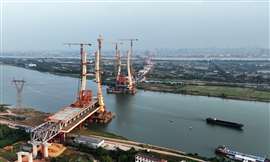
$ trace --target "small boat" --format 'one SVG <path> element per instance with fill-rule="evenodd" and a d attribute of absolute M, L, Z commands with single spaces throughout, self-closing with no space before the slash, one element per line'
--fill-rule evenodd
<path fill-rule="evenodd" d="M 238 129 L 242 129 L 242 128 L 244 125 L 240 123 L 231 122 L 229 121 L 219 120 L 215 118 L 207 118 L 206 121 L 208 124 L 219 125 L 227 127 L 230 127 Z"/>
<path fill-rule="evenodd" d="M 175 122 L 173 120 L 169 120 L 170 124 L 171 123 Z"/>

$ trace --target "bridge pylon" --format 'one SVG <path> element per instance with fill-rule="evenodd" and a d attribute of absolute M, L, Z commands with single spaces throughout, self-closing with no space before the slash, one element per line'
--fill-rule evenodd
<path fill-rule="evenodd" d="M 99 111 L 101 112 L 105 112 L 105 105 L 103 96 L 102 91 L 101 75 L 100 71 L 100 67 L 101 51 L 103 39 L 101 35 L 100 35 L 98 39 L 97 38 L 98 44 L 98 49 L 96 53 L 95 71 L 96 73 L 96 80 L 98 89 L 97 92 L 98 103 L 100 107 Z"/>

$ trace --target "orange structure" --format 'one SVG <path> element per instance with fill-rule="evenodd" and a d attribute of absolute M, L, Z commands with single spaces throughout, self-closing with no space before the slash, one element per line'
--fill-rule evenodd
<path fill-rule="evenodd" d="M 91 46 L 91 44 L 87 43 L 68 43 L 67 45 L 71 46 L 72 45 L 78 45 L 80 46 L 81 64 L 81 80 L 80 91 L 78 92 L 78 96 L 76 101 L 72 104 L 70 105 L 73 107 L 84 107 L 90 105 L 92 101 L 92 91 L 90 90 L 86 90 L 87 78 L 88 73 L 87 72 L 87 54 L 84 48 L 86 46 Z"/>
<path fill-rule="evenodd" d="M 132 73 L 131 57 L 133 52 L 133 42 L 139 40 L 137 39 L 120 39 L 123 41 L 130 41 L 130 48 L 127 52 L 127 74 L 129 75 L 125 76 L 125 75 L 121 73 L 121 65 L 122 67 L 120 54 L 117 44 L 116 45 L 116 60 L 117 74 L 115 84 L 107 88 L 107 93 L 116 93 L 129 94 L 133 94 L 133 96 L 136 92 L 136 87 L 134 75 Z"/>

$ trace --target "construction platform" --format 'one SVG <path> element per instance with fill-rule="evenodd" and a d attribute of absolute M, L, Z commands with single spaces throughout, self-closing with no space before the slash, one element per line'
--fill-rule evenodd
<path fill-rule="evenodd" d="M 57 122 L 61 122 L 63 125 L 62 129 L 59 131 L 63 133 L 67 133 L 69 132 L 84 121 L 92 115 L 99 110 L 99 107 L 95 105 L 97 105 L 97 101 L 93 103 L 85 108 L 70 107 L 66 107 L 62 109 L 53 115 L 49 117 L 49 120 L 52 121 Z"/>
<path fill-rule="evenodd" d="M 78 114 L 79 114 L 79 113 L 82 109 L 83 108 L 69 107 L 65 107 L 63 108 L 59 111 L 53 115 L 48 118 L 52 121 L 57 121 L 55 122 L 59 121 L 66 122 L 71 119 Z"/>

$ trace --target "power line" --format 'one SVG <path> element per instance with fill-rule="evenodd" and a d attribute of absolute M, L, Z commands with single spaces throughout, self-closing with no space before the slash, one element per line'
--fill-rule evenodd
<path fill-rule="evenodd" d="M 16 102 L 17 100 L 16 104 L 16 108 L 21 108 L 22 104 L 22 93 L 24 86 L 24 85 L 26 81 L 24 80 L 19 80 L 13 79 L 12 82 L 15 86 L 17 94 L 16 92 Z"/>

